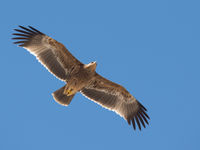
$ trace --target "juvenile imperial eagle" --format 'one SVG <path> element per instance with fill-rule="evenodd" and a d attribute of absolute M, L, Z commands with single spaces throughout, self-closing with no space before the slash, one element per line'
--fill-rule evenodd
<path fill-rule="evenodd" d="M 122 117 L 127 121 L 130 126 L 132 122 L 132 124 L 134 129 L 136 129 L 136 122 L 140 131 L 141 129 L 141 123 L 145 129 L 145 123 L 148 124 L 148 119 L 150 119 L 146 112 L 147 110 L 144 106 L 137 101 L 135 97 L 130 94 L 125 88 L 120 85 L 106 79 L 100 75 L 95 71 L 97 66 L 96 62 L 92 62 L 88 64 L 83 64 L 78 60 L 66 49 L 64 45 L 55 40 L 41 32 L 30 26 L 26 28 L 22 26 L 18 26 L 22 29 L 13 29 L 18 32 L 14 33 L 15 37 L 11 39 L 18 40 L 13 44 L 19 44 L 19 46 L 25 48 L 37 58 L 39 62 L 45 66 L 49 71 L 59 79 L 67 83 L 65 86 L 59 89 L 52 94 L 56 102 L 62 105 L 68 106 L 76 93 L 81 92 L 85 96 L 91 100 L 110 110 L 114 111 Z"/>

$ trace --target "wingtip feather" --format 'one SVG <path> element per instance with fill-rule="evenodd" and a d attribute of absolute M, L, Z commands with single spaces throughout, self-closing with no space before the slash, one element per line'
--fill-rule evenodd
<path fill-rule="evenodd" d="M 43 33 L 31 26 L 28 26 L 29 28 L 38 33 L 43 35 L 45 33 Z"/>
<path fill-rule="evenodd" d="M 135 130 L 136 130 L 135 119 L 133 117 L 132 121 L 132 125 L 134 129 Z"/>

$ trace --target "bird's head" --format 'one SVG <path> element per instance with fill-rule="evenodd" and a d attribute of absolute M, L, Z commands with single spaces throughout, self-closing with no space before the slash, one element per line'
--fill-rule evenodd
<path fill-rule="evenodd" d="M 95 66 L 96 69 L 97 64 L 97 63 L 98 62 L 94 61 L 88 64 L 92 65 L 90 66 Z"/>
<path fill-rule="evenodd" d="M 96 70 L 97 63 L 95 62 L 97 61 L 92 61 L 94 62 L 89 63 L 89 66 L 95 70 Z"/>
<path fill-rule="evenodd" d="M 92 72 L 96 70 L 96 69 L 97 64 L 95 60 L 94 62 L 92 62 L 84 66 L 89 70 L 92 71 Z"/>

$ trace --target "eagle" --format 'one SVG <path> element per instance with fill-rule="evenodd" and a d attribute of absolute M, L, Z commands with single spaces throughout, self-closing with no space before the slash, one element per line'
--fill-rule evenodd
<path fill-rule="evenodd" d="M 92 62 L 88 64 L 84 64 L 74 57 L 68 50 L 64 45 L 36 29 L 30 26 L 26 27 L 20 25 L 19 28 L 13 30 L 17 31 L 12 35 L 16 36 L 11 39 L 18 40 L 13 43 L 17 45 L 26 49 L 37 58 L 40 63 L 51 73 L 59 79 L 65 82 L 65 86 L 64 86 L 52 93 L 53 98 L 61 105 L 68 106 L 77 92 L 79 92 L 87 98 L 95 102 L 103 107 L 115 112 L 126 120 L 128 124 L 133 126 L 135 131 L 137 125 L 140 131 L 143 125 L 144 129 L 148 123 L 149 124 L 150 117 L 147 114 L 147 109 L 132 95 L 122 86 L 107 79 L 103 77 L 96 72 L 97 62 Z"/>

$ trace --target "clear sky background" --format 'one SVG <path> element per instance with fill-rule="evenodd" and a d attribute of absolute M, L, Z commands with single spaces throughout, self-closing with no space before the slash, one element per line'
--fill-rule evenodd
<path fill-rule="evenodd" d="M 108 149 L 120 150 L 124 149 L 157 150 L 189 150 L 199 150 L 200 128 L 200 113 L 199 109 L 200 99 L 200 1 L 196 0 L 142 0 L 122 1 L 112 0 L 90 1 L 86 0 L 44 1 L 37 0 L 31 1 L 23 0 L 11 1 L 1 1 L 0 10 L 0 33 L 1 45 L 0 66 L 1 70 L 0 87 L 1 94 L 0 107 L 0 150 L 40 150 L 93 149 L 97 150 Z M 74 56 L 84 63 L 88 63 L 97 60 L 97 72 L 107 78 L 124 86 L 148 109 L 148 113 L 151 118 L 150 125 L 141 131 L 136 131 L 124 120 L 116 114 L 103 108 L 87 99 L 80 94 L 76 95 L 69 107 L 64 107 L 56 103 L 50 94 L 65 84 L 53 76 L 31 55 L 24 49 L 13 44 L 11 39 L 13 31 L 19 25 L 30 25 L 36 28 L 64 44 Z"/>

